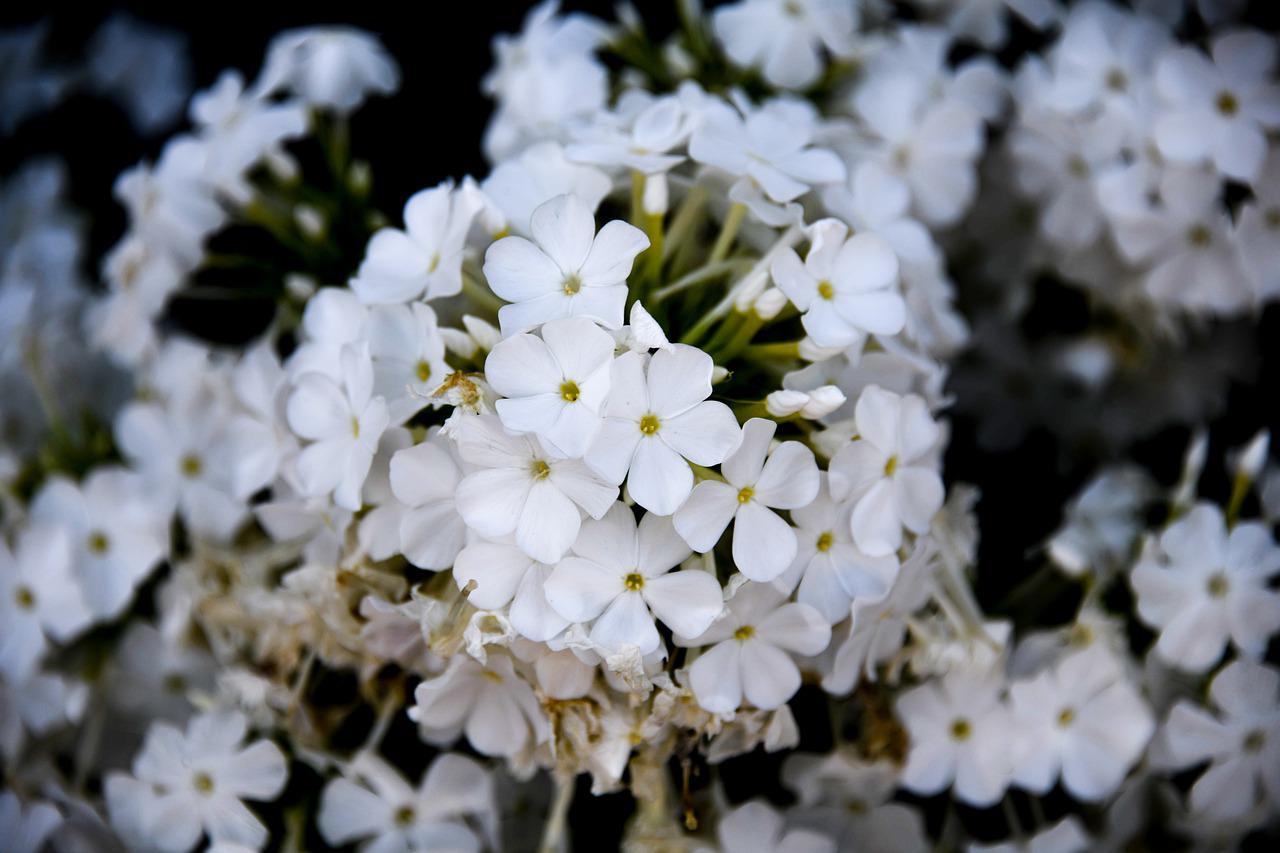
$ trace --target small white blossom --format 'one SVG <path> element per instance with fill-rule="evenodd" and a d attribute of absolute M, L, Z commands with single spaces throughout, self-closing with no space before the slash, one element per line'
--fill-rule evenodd
<path fill-rule="evenodd" d="M 774 511 L 795 509 L 808 505 L 819 492 L 819 474 L 812 451 L 798 441 L 783 442 L 770 452 L 770 446 L 777 424 L 770 420 L 753 418 L 744 425 L 742 443 L 721 465 L 724 481 L 704 480 L 695 487 L 688 500 L 674 515 L 675 528 L 696 552 L 705 553 L 713 548 L 731 521 L 734 525 L 732 552 L 734 563 L 743 574 L 752 580 L 766 582 L 776 578 L 789 567 L 796 556 L 798 546 L 794 529 Z"/>

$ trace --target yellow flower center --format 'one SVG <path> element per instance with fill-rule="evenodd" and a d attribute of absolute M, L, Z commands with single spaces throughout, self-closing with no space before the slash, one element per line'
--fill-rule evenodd
<path fill-rule="evenodd" d="M 440 254 L 438 252 L 432 254 L 427 270 L 428 274 L 434 273 L 440 264 L 441 258 Z"/>
<path fill-rule="evenodd" d="M 580 394 L 580 390 L 577 384 L 572 381 L 567 381 L 562 383 L 559 390 L 562 398 L 565 402 L 572 403 L 578 401 Z"/>
<path fill-rule="evenodd" d="M 660 429 L 661 423 L 659 419 L 656 415 L 650 413 L 643 416 L 639 422 L 639 428 L 642 434 L 649 436 L 653 435 Z"/>
<path fill-rule="evenodd" d="M 1197 248 L 1203 248 L 1211 244 L 1212 240 L 1212 234 L 1208 227 L 1202 224 L 1196 224 L 1189 229 L 1187 233 L 1187 240 L 1190 245 Z"/>
<path fill-rule="evenodd" d="M 734 639 L 741 641 L 747 640 L 753 637 L 755 633 L 754 627 L 749 625 L 744 625 L 735 630 L 733 635 Z"/>
<path fill-rule="evenodd" d="M 829 531 L 822 533 L 818 538 L 816 544 L 817 551 L 825 553 L 831 549 L 834 540 L 833 534 Z"/>
<path fill-rule="evenodd" d="M 86 545 L 90 552 L 97 555 L 103 555 L 110 549 L 110 540 L 104 532 L 96 530 L 88 534 Z"/>
<path fill-rule="evenodd" d="M 420 360 L 416 366 L 416 375 L 419 382 L 425 382 L 429 380 L 432 374 L 431 365 L 425 360 Z"/>
<path fill-rule="evenodd" d="M 1244 739 L 1243 743 L 1243 747 L 1246 752 L 1257 753 L 1261 751 L 1265 745 L 1267 737 L 1265 731 L 1261 729 L 1256 729 L 1249 732 Z"/>
<path fill-rule="evenodd" d="M 577 274 L 570 274 L 563 279 L 562 287 L 563 293 L 567 296 L 572 296 L 577 294 L 581 290 L 582 282 Z"/>
<path fill-rule="evenodd" d="M 1113 91 L 1118 92 L 1126 91 L 1128 84 L 1128 79 L 1126 74 L 1121 69 L 1115 68 L 1111 68 L 1106 76 L 1106 86 Z"/>
<path fill-rule="evenodd" d="M 1061 710 L 1056 721 L 1060 727 L 1065 728 L 1072 724 L 1076 715 L 1074 709 L 1069 707 Z"/>
<path fill-rule="evenodd" d="M 1217 572 L 1210 577 L 1206 585 L 1209 595 L 1214 598 L 1224 598 L 1228 593 L 1230 586 L 1228 579 L 1223 573 Z"/>
<path fill-rule="evenodd" d="M 14 592 L 14 599 L 19 608 L 23 610 L 33 610 L 36 602 L 35 596 L 32 590 L 28 587 L 24 585 L 19 585 Z"/>
<path fill-rule="evenodd" d="M 1215 102 L 1215 106 L 1222 115 L 1229 117 L 1233 116 L 1239 111 L 1239 100 L 1232 92 L 1225 91 L 1218 94 Z"/>
<path fill-rule="evenodd" d="M 170 693 L 177 695 L 185 693 L 187 686 L 187 682 L 184 676 L 179 673 L 171 673 L 164 678 L 163 683 L 165 690 Z"/>
<path fill-rule="evenodd" d="M 817 286 L 817 291 L 820 297 L 825 300 L 832 300 L 835 295 L 835 288 L 828 280 L 821 280 Z"/>
<path fill-rule="evenodd" d="M 203 464 L 201 458 L 194 454 L 187 454 L 181 459 L 180 466 L 181 473 L 188 478 L 195 478 L 201 475 L 203 468 Z"/>
<path fill-rule="evenodd" d="M 755 493 L 753 487 L 748 486 L 743 488 L 738 492 L 737 499 L 740 504 L 746 504 L 752 500 Z"/>
<path fill-rule="evenodd" d="M 972 727 L 969 721 L 963 718 L 957 718 L 953 722 L 950 728 L 950 732 L 952 739 L 958 742 L 964 742 L 972 735 Z"/>
<path fill-rule="evenodd" d="M 899 464 L 899 458 L 895 455 L 891 455 L 887 460 L 884 467 L 884 475 L 890 478 L 894 474 Z"/>
<path fill-rule="evenodd" d="M 353 437 L 358 439 L 360 435 L 360 423 L 357 417 L 353 416 L 351 419 L 351 430 Z"/>
<path fill-rule="evenodd" d="M 202 794 L 208 795 L 214 791 L 215 786 L 214 781 L 210 775 L 203 771 L 199 771 L 194 775 L 193 784 L 196 790 Z"/>
<path fill-rule="evenodd" d="M 416 816 L 415 810 L 411 806 L 405 805 L 396 810 L 394 817 L 395 823 L 401 827 L 408 827 L 414 823 Z"/>
<path fill-rule="evenodd" d="M 503 683 L 503 677 L 499 674 L 490 669 L 481 669 L 483 677 L 495 683 Z"/>
<path fill-rule="evenodd" d="M 548 477 L 551 471 L 549 464 L 542 460 L 535 460 L 531 466 L 531 471 L 532 475 L 535 480 L 542 480 Z"/>
<path fill-rule="evenodd" d="M 644 588 L 645 582 L 644 576 L 638 572 L 632 572 L 625 575 L 623 581 L 625 589 L 629 591 L 638 591 Z"/>

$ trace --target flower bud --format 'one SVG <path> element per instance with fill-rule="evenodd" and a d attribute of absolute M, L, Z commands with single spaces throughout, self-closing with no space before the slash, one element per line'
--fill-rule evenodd
<path fill-rule="evenodd" d="M 787 296 L 778 288 L 769 286 L 755 301 L 753 307 L 756 314 L 763 320 L 773 320 L 788 303 Z"/>
<path fill-rule="evenodd" d="M 801 411 L 802 417 L 813 420 L 822 418 L 840 408 L 847 400 L 846 395 L 836 385 L 824 385 L 810 392 L 808 396 L 808 401 Z"/>
<path fill-rule="evenodd" d="M 771 393 L 766 398 L 766 409 L 772 417 L 788 417 L 801 411 L 810 401 L 809 395 L 802 391 L 782 389 Z"/>

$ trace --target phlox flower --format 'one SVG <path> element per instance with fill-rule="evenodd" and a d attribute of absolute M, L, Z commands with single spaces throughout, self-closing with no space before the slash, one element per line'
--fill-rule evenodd
<path fill-rule="evenodd" d="M 715 829 L 721 852 L 728 853 L 735 851 L 776 851 L 780 853 L 836 853 L 836 844 L 832 839 L 814 830 L 805 828 L 787 828 L 783 815 L 764 801 L 756 799 L 727 811 L 722 815 Z"/>
<path fill-rule="evenodd" d="M 698 637 L 675 637 L 678 646 L 709 647 L 701 653 L 688 670 L 689 684 L 700 706 L 711 713 L 726 714 L 734 712 L 746 701 L 761 710 L 772 710 L 785 704 L 801 686 L 800 670 L 790 655 L 813 656 L 825 649 L 830 639 L 830 629 L 822 615 L 807 605 L 787 602 L 785 594 L 770 585 L 747 582 L 726 603 L 725 614 Z"/>
<path fill-rule="evenodd" d="M 769 451 L 777 425 L 773 420 L 753 418 L 744 425 L 741 445 L 720 465 L 725 481 L 703 480 L 674 515 L 675 528 L 694 550 L 704 554 L 715 546 L 730 522 L 734 522 L 732 557 L 739 571 L 752 580 L 766 582 L 776 578 L 789 567 L 796 556 L 798 546 L 794 529 L 774 511 L 794 509 L 808 505 L 819 492 L 819 473 L 812 451 L 799 442 L 786 441 Z"/>
<path fill-rule="evenodd" d="M 829 465 L 832 498 L 855 501 L 849 522 L 855 544 L 867 555 L 882 556 L 895 552 L 901 545 L 903 528 L 917 534 L 924 533 L 943 502 L 944 490 L 932 456 L 941 435 L 923 399 L 913 394 L 902 396 L 872 385 L 860 394 L 854 413 L 859 438 L 841 448 Z"/>
<path fill-rule="evenodd" d="M 485 839 L 468 824 L 468 818 L 480 821 L 491 837 L 495 804 L 492 778 L 479 764 L 466 756 L 448 753 L 435 757 L 417 788 L 412 787 L 396 769 L 373 753 L 361 752 L 345 770 L 344 774 L 330 781 L 322 792 L 317 824 L 327 843 L 336 846 L 368 840 L 363 849 L 374 851 L 422 851 L 441 850 L 478 852 L 486 846 Z"/>
<path fill-rule="evenodd" d="M 463 476 L 453 443 L 437 434 L 423 442 L 396 452 L 391 458 L 389 468 L 390 487 L 395 498 L 406 507 L 398 522 L 399 549 L 409 561 L 420 568 L 440 570 L 450 567 L 467 541 L 467 529 L 456 508 L 456 489 Z"/>
<path fill-rule="evenodd" d="M 607 481 L 620 484 L 626 477 L 628 494 L 643 508 L 660 515 L 670 515 L 687 499 L 694 486 L 693 474 L 685 460 L 704 466 L 719 464 L 738 444 L 742 435 L 732 411 L 723 403 L 709 400 L 714 362 L 708 354 L 688 345 L 672 345 L 649 356 L 638 352 L 626 352 L 612 363 L 611 392 L 604 410 L 605 419 L 584 460 Z"/>
<path fill-rule="evenodd" d="M 783 588 L 796 590 L 797 600 L 818 610 L 833 625 L 847 618 L 853 601 L 880 601 L 888 594 L 897 576 L 899 564 L 895 555 L 871 557 L 864 554 L 854 545 L 848 522 L 849 504 L 836 502 L 830 496 L 826 474 L 821 474 L 822 484 L 817 496 L 808 505 L 791 510 L 798 543 L 796 558 L 787 572 L 776 581 Z"/>
<path fill-rule="evenodd" d="M 1255 658 L 1264 652 L 1270 636 L 1280 629 L 1280 594 L 1268 588 L 1268 580 L 1280 571 L 1280 552 L 1266 526 L 1258 522 L 1241 522 L 1228 531 L 1220 508 L 1201 502 L 1161 534 L 1157 543 L 1148 548 L 1130 573 L 1130 583 L 1137 597 L 1136 612 L 1142 621 L 1160 632 L 1154 651 L 1167 663 L 1192 672 L 1205 672 L 1215 664 L 1230 641 L 1244 654 Z"/>
<path fill-rule="evenodd" d="M 61 525 L 70 537 L 74 566 L 87 605 L 97 619 L 112 619 L 119 615 L 132 598 L 135 589 L 150 573 L 167 552 L 167 519 L 145 492 L 139 476 L 118 468 L 101 467 L 96 469 L 79 486 L 64 476 L 56 476 L 46 481 L 32 502 L 31 515 L 33 520 Z"/>
<path fill-rule="evenodd" d="M 277 35 L 269 46 L 264 68 L 254 89 L 263 96 L 286 88 L 290 89 L 310 105 L 346 114 L 358 107 L 370 93 L 389 94 L 399 86 L 400 76 L 398 67 L 375 37 L 356 28 L 329 26 L 293 29 Z"/>
<path fill-rule="evenodd" d="M 422 297 L 428 300 L 456 295 L 462 288 L 462 266 L 468 231 L 481 204 L 474 193 L 456 189 L 450 180 L 438 186 L 415 193 L 406 203 L 404 209 L 405 229 L 382 228 L 371 237 L 363 260 L 350 286 L 363 303 L 370 304 L 398 303 Z"/>
<path fill-rule="evenodd" d="M 1026 680 L 1014 682 L 1010 688 L 1010 708 L 1013 722 L 1024 742 L 1014 763 L 1014 782 L 1037 794 L 1047 793 L 1061 773 L 1063 787 L 1075 798 L 1094 803 L 1112 795 L 1141 757 L 1156 728 L 1152 712 L 1133 685 L 1125 677 L 1118 662 L 1102 643 L 1095 642 L 1084 650 L 1071 653 L 1055 665 Z"/>
<path fill-rule="evenodd" d="M 897 714 L 909 733 L 910 749 L 902 774 L 902 786 L 908 791 L 924 796 L 935 795 L 951 785 L 953 797 L 966 804 L 981 807 L 994 805 L 1002 796 L 1011 780 L 1010 741 L 1011 724 L 1007 707 L 1001 699 L 1003 684 L 998 676 L 958 667 L 939 679 L 922 684 L 903 693 L 896 702 Z"/>
<path fill-rule="evenodd" d="M 362 506 L 360 492 L 373 460 L 379 441 L 389 422 L 387 406 L 382 397 L 373 395 L 373 368 L 367 346 L 350 345 L 341 352 L 341 381 L 321 373 L 306 373 L 298 378 L 287 405 L 288 422 L 296 434 L 313 442 L 303 448 L 295 461 L 299 483 L 308 495 L 320 496 L 332 493 L 335 505 L 354 512 Z"/>
<path fill-rule="evenodd" d="M 898 278 L 898 261 L 888 242 L 873 234 L 858 234 L 848 238 L 848 227 L 838 220 L 825 219 L 811 225 L 812 243 L 804 261 L 791 248 L 784 248 L 774 258 L 770 269 L 774 280 L 802 313 L 802 325 L 814 344 L 825 347 L 860 346 L 867 334 L 890 335 L 900 332 L 905 324 L 906 307 L 901 296 L 892 289 Z"/>
<path fill-rule="evenodd" d="M 448 743 L 463 732 L 475 751 L 487 756 L 512 757 L 532 744 L 544 741 L 550 732 L 547 721 L 529 684 L 516 674 L 510 656 L 492 653 L 483 665 L 467 654 L 453 656 L 445 673 L 421 683 L 414 692 L 415 704 L 407 713 L 419 726 L 425 739 L 437 743 Z"/>
<path fill-rule="evenodd" d="M 648 655 L 660 646 L 660 638 L 655 625 L 655 617 L 678 634 L 695 637 L 706 630 L 723 609 L 722 589 L 713 575 L 699 570 L 669 571 L 691 554 L 689 548 L 676 533 L 669 518 L 647 513 L 637 526 L 632 510 L 617 502 L 601 520 L 585 522 L 572 553 L 557 565 L 545 584 L 548 602 L 563 618 L 576 623 L 593 622 L 589 637 L 592 643 L 613 654 L 628 645 L 637 647 L 641 655 Z"/>
<path fill-rule="evenodd" d="M 474 586 L 468 594 L 469 603 L 482 610 L 496 610 L 507 608 L 507 617 L 512 627 L 524 637 L 534 642 L 543 643 L 561 634 L 571 621 L 554 610 L 547 597 L 546 585 L 552 572 L 552 567 L 534 560 L 512 543 L 476 541 L 459 551 L 453 566 L 453 578 L 461 589 Z"/>
<path fill-rule="evenodd" d="M 568 318 L 543 323 L 540 338 L 528 333 L 514 334 L 494 346 L 485 362 L 485 378 L 493 389 L 504 397 L 494 403 L 497 414 L 507 428 L 516 432 L 534 432 L 568 456 L 581 457 L 600 428 L 602 408 L 608 396 L 614 349 L 614 338 L 592 321 L 584 318 Z"/>
<path fill-rule="evenodd" d="M 214 843 L 224 842 L 259 848 L 269 839 L 266 826 L 241 800 L 273 801 L 283 789 L 288 775 L 287 763 L 279 748 L 270 740 L 257 740 L 243 747 L 248 728 L 248 720 L 239 712 L 213 712 L 193 718 L 184 732 L 167 723 L 152 724 L 141 751 L 133 760 L 132 775 L 119 772 L 108 773 L 104 784 L 107 804 L 112 823 L 130 842 L 170 853 L 184 853 L 194 848 L 204 834 Z"/>
<path fill-rule="evenodd" d="M 85 604 L 80 587 L 73 573 L 73 550 L 67 531 L 58 526 L 46 523 L 28 526 L 18 538 L 13 552 L 0 539 L 0 626 L 0 672 L 12 683 L 21 683 L 34 673 L 51 640 L 60 643 L 70 640 L 91 623 L 91 612 Z"/>
<path fill-rule="evenodd" d="M 1280 802 L 1280 672 L 1274 667 L 1245 660 L 1234 660 L 1215 675 L 1208 689 L 1215 714 L 1183 698 L 1172 709 L 1163 734 L 1165 752 L 1175 767 L 1187 768 L 1209 760 L 1209 766 L 1190 789 L 1190 805 L 1195 812 L 1225 821 L 1245 819 L 1260 801 L 1272 812 Z"/>
<path fill-rule="evenodd" d="M 408 305 L 379 305 L 369 310 L 367 332 L 374 379 L 373 393 L 382 397 L 386 402 L 390 423 L 402 424 L 430 403 L 431 394 L 440 386 L 451 370 L 445 360 L 445 347 L 434 311 L 427 304 L 415 303 Z"/>
<path fill-rule="evenodd" d="M 519 236 L 506 237 L 491 245 L 485 255 L 484 274 L 495 294 L 512 303 L 499 309 L 499 320 L 504 336 L 535 327 L 549 320 L 574 316 L 588 317 L 612 329 L 622 325 L 627 279 L 636 256 L 650 244 L 643 232 L 620 219 L 606 223 L 597 235 L 591 211 L 576 195 L 561 195 L 546 202 L 534 210 L 529 224 L 533 242 Z"/>
<path fill-rule="evenodd" d="M 787 89 L 803 89 L 815 82 L 822 71 L 821 48 L 825 47 L 833 56 L 843 58 L 852 54 L 860 15 L 858 5 L 840 0 L 746 0 L 718 7 L 712 14 L 712 28 L 732 61 L 742 66 L 760 68 L 769 83 Z"/>
<path fill-rule="evenodd" d="M 456 496 L 457 508 L 467 525 L 483 536 L 496 539 L 514 533 L 516 543 L 528 556 L 547 564 L 555 564 L 576 540 L 581 522 L 580 509 L 593 518 L 601 518 L 617 497 L 618 491 L 591 472 L 583 462 L 553 453 L 534 437 L 508 433 L 494 416 L 464 417 L 456 431 L 461 458 L 478 468 L 460 482 Z"/>

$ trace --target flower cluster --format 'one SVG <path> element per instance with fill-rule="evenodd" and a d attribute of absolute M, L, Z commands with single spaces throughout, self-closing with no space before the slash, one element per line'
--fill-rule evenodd
<path fill-rule="evenodd" d="M 1280 556 L 1267 499 L 1252 501 L 1268 450 L 1264 435 L 1239 454 L 1225 505 L 1197 493 L 1206 448 L 1195 443 L 1172 491 L 1132 464 L 1104 468 L 1068 506 L 1029 585 L 1071 585 L 1074 610 L 1056 621 L 1031 604 L 983 609 L 974 588 L 979 565 L 976 489 L 944 478 L 954 364 L 974 336 L 1025 311 L 1030 279 L 1049 268 L 1133 327 L 1247 313 L 1275 295 L 1280 105 L 1274 39 L 1240 28 L 1184 44 L 1161 19 L 1099 3 L 921 1 L 912 24 L 874 3 L 744 0 L 703 15 L 689 2 L 679 32 L 656 43 L 629 6 L 617 25 L 541 3 L 518 35 L 499 37 L 485 89 L 497 106 L 483 144 L 492 170 L 406 193 L 398 215 L 372 210 L 369 164 L 351 157 L 352 121 L 367 98 L 395 93 L 401 71 L 372 35 L 339 27 L 281 33 L 253 84 L 231 70 L 190 101 L 190 129 L 116 182 L 129 229 L 103 261 L 100 293 L 75 293 L 80 224 L 63 208 L 58 167 L 38 164 L 9 181 L 0 208 L 0 377 L 45 408 L 0 446 L 0 741 L 15 793 L 0 794 L 0 835 L 23 849 L 115 844 L 167 852 L 357 845 L 371 851 L 511 847 L 520 799 L 552 780 L 542 849 L 558 849 L 580 776 L 596 795 L 628 790 L 638 801 L 624 838 L 638 849 L 808 850 L 1122 846 L 1157 824 L 1156 794 L 1185 837 L 1212 845 L 1273 824 L 1280 807 L 1280 673 L 1266 655 L 1280 627 Z M 811 743 L 810 702 L 836 742 L 787 756 L 781 777 L 795 804 L 729 803 L 721 786 L 691 779 L 739 756 Z M 220 299 L 265 299 L 272 319 L 234 347 L 183 325 L 181 307 Z M 62 422 L 72 388 L 51 387 L 47 353 L 99 365 L 118 389 L 80 429 Z M 1006 285 L 975 317 L 961 315 L 954 260 L 973 250 Z M 1008 39 L 1006 6 L 1050 43 L 1010 71 L 990 52 Z M 1003 182 L 1005 207 L 1032 207 L 1034 234 L 1008 235 L 983 199 Z M 1003 814 L 969 823 L 949 803 Z M 946 819 L 930 820 L 930 798 L 946 793 Z"/>

